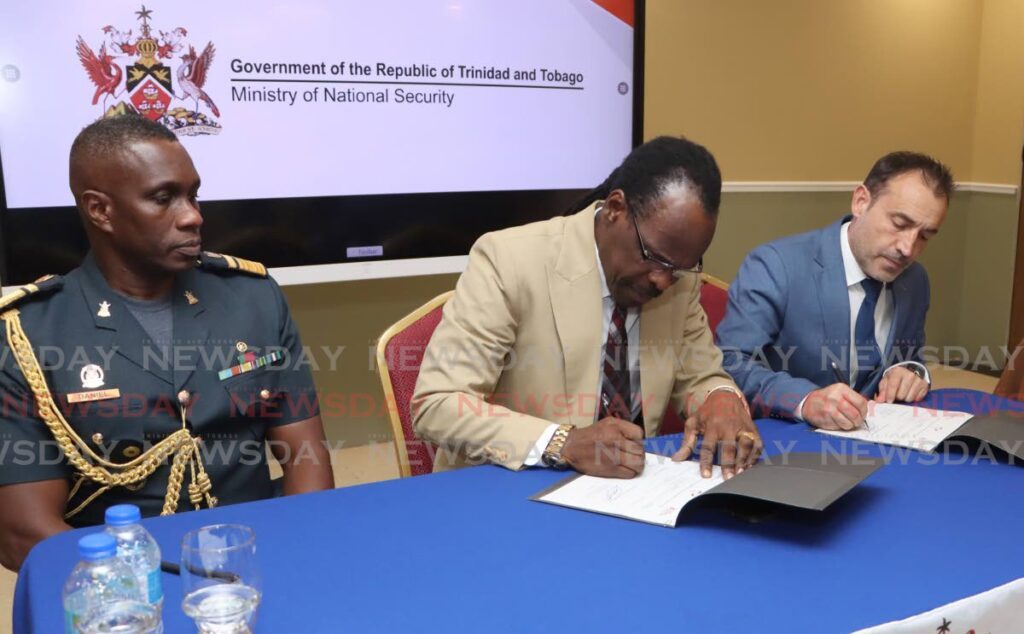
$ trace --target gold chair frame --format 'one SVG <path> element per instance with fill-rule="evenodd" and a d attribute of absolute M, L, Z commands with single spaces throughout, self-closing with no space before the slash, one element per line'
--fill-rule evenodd
<path fill-rule="evenodd" d="M 382 385 L 394 440 L 395 451 L 401 477 L 408 477 L 412 475 L 406 443 L 405 433 L 399 413 L 397 401 L 392 384 L 390 371 L 387 361 L 386 348 L 392 339 L 411 325 L 438 307 L 443 305 L 455 294 L 453 290 L 440 294 L 414 310 L 386 329 L 378 341 L 376 351 L 376 357 L 378 372 Z"/>

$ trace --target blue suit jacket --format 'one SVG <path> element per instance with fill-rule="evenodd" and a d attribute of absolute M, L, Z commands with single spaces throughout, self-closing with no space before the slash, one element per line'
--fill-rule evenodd
<path fill-rule="evenodd" d="M 849 299 L 840 244 L 840 229 L 848 216 L 827 227 L 762 245 L 747 255 L 730 289 L 727 311 L 715 334 L 724 354 L 724 366 L 759 413 L 793 418 L 798 405 L 810 391 L 836 382 L 831 361 L 848 377 L 851 352 L 850 337 L 851 321 Z M 930 295 L 927 273 L 916 261 L 891 284 L 894 308 L 892 326 L 881 366 L 871 377 L 861 393 L 873 397 L 884 369 L 895 363 L 912 360 L 919 362 Z"/>

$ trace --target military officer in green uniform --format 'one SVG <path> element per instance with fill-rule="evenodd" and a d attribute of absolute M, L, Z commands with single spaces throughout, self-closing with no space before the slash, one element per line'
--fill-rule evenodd
<path fill-rule="evenodd" d="M 33 543 L 70 527 L 101 523 L 106 506 L 122 503 L 138 504 L 148 516 L 272 497 L 275 491 L 266 460 L 267 445 L 282 463 L 284 495 L 333 487 L 333 477 L 308 360 L 303 360 L 300 337 L 280 289 L 259 263 L 201 251 L 200 179 L 186 150 L 168 129 L 137 115 L 98 120 L 83 130 L 71 146 L 70 185 L 92 249 L 83 264 L 66 275 L 46 278 L 0 299 L 0 519 L 0 563 L 16 571 Z"/>

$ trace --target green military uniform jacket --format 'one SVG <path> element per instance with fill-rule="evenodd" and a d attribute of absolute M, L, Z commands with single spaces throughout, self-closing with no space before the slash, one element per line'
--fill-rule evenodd
<path fill-rule="evenodd" d="M 91 255 L 70 274 L 38 284 L 39 290 L 15 303 L 24 330 L 36 354 L 56 404 L 75 431 L 98 454 L 115 463 L 126 463 L 182 426 L 180 398 L 187 398 L 185 425 L 201 440 L 203 463 L 212 483 L 212 493 L 222 505 L 271 497 L 274 490 L 266 463 L 265 442 L 269 428 L 307 419 L 318 414 L 318 404 L 308 362 L 282 292 L 260 265 L 213 254 L 203 254 L 198 267 L 179 275 L 172 294 L 173 336 L 170 356 L 158 347 L 105 281 Z M 41 420 L 32 393 L 0 327 L 0 485 L 63 478 L 73 480 L 76 474 L 57 447 L 52 433 Z M 112 504 L 137 503 L 145 516 L 160 514 L 171 468 L 166 462 L 139 486 L 112 488 L 67 521 L 77 526 L 102 523 L 104 510 Z M 71 511 L 98 488 L 87 481 L 67 504 Z M 183 491 L 177 511 L 192 509 L 187 491 Z M 186 470 L 185 488 L 191 475 Z"/>

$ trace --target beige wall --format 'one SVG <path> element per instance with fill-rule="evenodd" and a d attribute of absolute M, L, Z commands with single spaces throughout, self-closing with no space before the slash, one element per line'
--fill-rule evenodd
<path fill-rule="evenodd" d="M 648 0 L 645 134 L 687 134 L 714 149 L 728 181 L 860 180 L 877 157 L 892 149 L 911 148 L 941 156 L 962 177 L 969 174 L 973 133 L 970 123 L 975 107 L 983 1 L 969 0 Z"/>
<path fill-rule="evenodd" d="M 1006 183 L 1019 183 L 1021 150 L 1024 139 L 1024 0 L 984 0 L 978 79 L 977 102 L 973 124 L 973 168 L 970 180 L 981 182 Z"/>
<path fill-rule="evenodd" d="M 1024 127 L 1024 2 L 1015 0 L 648 0 L 645 130 L 647 136 L 685 133 L 715 149 L 727 181 L 860 180 L 874 159 L 893 148 L 911 148 L 937 155 L 951 166 L 960 181 L 1018 184 Z"/>
<path fill-rule="evenodd" d="M 387 327 L 429 299 L 454 287 L 457 275 L 433 276 L 283 287 L 303 339 L 319 369 L 314 369 L 315 382 L 321 394 L 341 395 L 345 410 L 335 406 L 325 407 L 322 413 L 328 440 L 347 445 L 360 445 L 389 439 L 391 435 L 374 358 L 375 342 Z"/>
<path fill-rule="evenodd" d="M 912 148 L 934 154 L 951 165 L 960 181 L 1018 184 L 1020 151 L 1024 133 L 1024 0 L 648 0 L 645 136 L 684 133 L 708 145 L 720 159 L 726 181 L 774 181 L 861 180 L 876 157 L 894 148 Z M 324 412 L 330 438 L 355 445 L 389 436 L 371 351 L 376 338 L 389 325 L 427 299 L 454 286 L 455 275 L 290 287 L 286 291 L 304 338 L 324 368 L 315 375 L 320 390 L 352 394 L 357 413 Z M 955 197 L 946 225 L 921 258 L 932 279 L 933 298 L 927 328 L 929 344 L 969 348 L 1006 343 L 1016 224 L 1016 197 L 964 192 Z M 724 196 L 719 231 L 706 259 L 709 272 L 729 280 L 750 248 L 773 238 L 826 225 L 849 208 L 847 193 L 729 193 Z M 346 346 L 334 372 L 319 346 Z"/>

